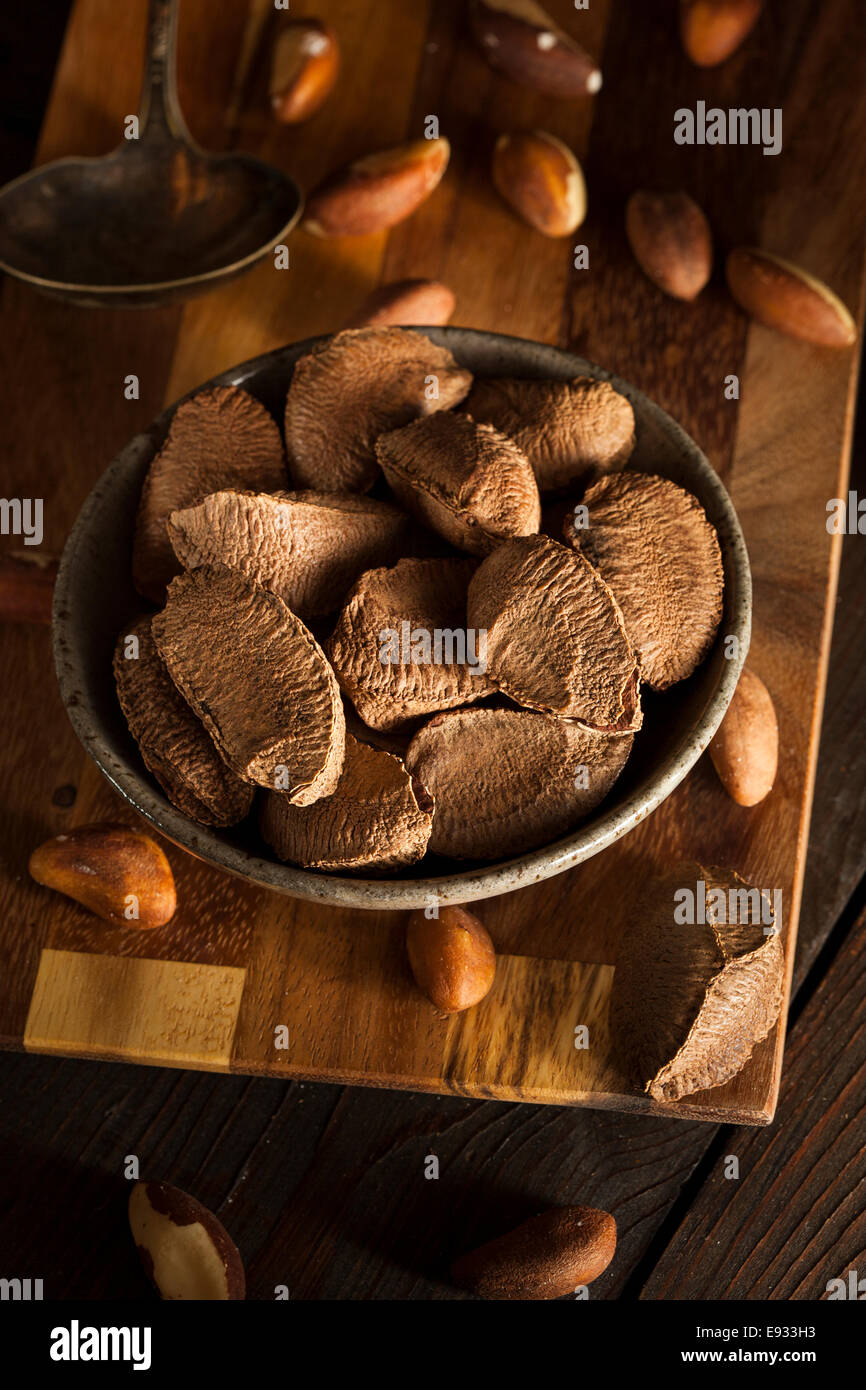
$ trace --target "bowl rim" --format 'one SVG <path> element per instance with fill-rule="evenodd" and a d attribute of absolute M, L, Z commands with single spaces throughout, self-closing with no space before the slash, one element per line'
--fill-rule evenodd
<path fill-rule="evenodd" d="M 52 624 L 55 666 L 62 699 L 75 734 L 107 780 L 133 808 L 170 841 L 195 856 L 238 877 L 295 898 L 342 907 L 375 910 L 400 910 L 469 902 L 522 888 L 570 869 L 611 845 L 653 812 L 690 772 L 719 726 L 735 690 L 750 645 L 752 600 L 750 567 L 742 529 L 725 486 L 697 444 L 671 416 L 635 386 L 611 372 L 564 349 L 514 336 L 468 328 L 411 326 L 413 330 L 450 349 L 460 361 L 460 340 L 490 343 L 507 353 L 533 350 L 533 375 L 541 377 L 547 364 L 553 376 L 588 376 L 608 382 L 642 410 L 689 456 L 725 522 L 725 536 L 720 536 L 726 580 L 734 579 L 734 603 L 725 637 L 737 637 L 735 654 L 723 662 L 719 681 L 699 718 L 673 743 L 662 768 L 646 775 L 621 805 L 606 810 L 549 844 L 502 861 L 425 878 L 359 877 L 304 869 L 263 857 L 221 839 L 215 828 L 196 825 L 173 806 L 147 773 L 116 757 L 100 732 L 100 717 L 81 695 L 86 686 L 86 663 L 78 646 L 67 637 L 76 567 L 91 519 L 114 482 L 140 460 L 142 450 L 155 448 L 178 404 L 203 390 L 224 385 L 244 385 L 283 356 L 291 363 L 334 334 L 323 334 L 259 354 L 199 384 L 165 408 L 148 429 L 135 435 L 105 469 L 82 505 L 65 544 L 55 585 Z"/>

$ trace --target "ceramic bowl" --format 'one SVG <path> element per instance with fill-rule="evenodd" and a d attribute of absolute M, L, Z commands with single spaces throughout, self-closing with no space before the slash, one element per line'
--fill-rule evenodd
<path fill-rule="evenodd" d="M 581 375 L 606 380 L 631 400 L 636 419 L 637 446 L 628 468 L 662 474 L 696 495 L 719 534 L 726 582 L 724 616 L 714 648 L 692 677 L 661 696 L 644 691 L 644 725 L 622 777 L 591 817 L 554 842 L 503 862 L 467 863 L 431 858 L 398 877 L 362 877 L 303 870 L 276 860 L 251 823 L 228 831 L 200 827 L 175 810 L 146 770 L 120 713 L 112 675 L 112 655 L 117 633 L 143 607 L 131 584 L 130 562 L 137 503 L 147 467 L 164 440 L 175 406 L 164 411 L 147 433 L 136 435 L 106 470 L 84 504 L 66 544 L 56 585 L 53 622 L 55 661 L 62 697 L 77 735 L 106 778 L 136 810 L 170 840 L 205 861 L 263 886 L 303 899 L 370 909 L 400 909 L 489 897 L 559 874 L 611 845 L 654 811 L 689 772 L 714 734 L 731 700 L 750 641 L 751 583 L 747 553 L 735 511 L 723 485 L 700 449 L 664 411 L 626 382 L 573 354 L 534 342 L 462 328 L 421 329 L 476 375 L 568 379 Z M 252 392 L 280 421 L 294 364 L 318 339 L 267 353 L 221 374 L 202 386 L 237 384 Z M 724 637 L 736 636 L 738 656 L 726 657 Z"/>

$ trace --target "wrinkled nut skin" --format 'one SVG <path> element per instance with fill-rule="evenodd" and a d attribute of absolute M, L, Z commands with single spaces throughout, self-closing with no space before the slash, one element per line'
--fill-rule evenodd
<path fill-rule="evenodd" d="M 319 343 L 296 363 L 285 403 L 285 435 L 291 461 L 291 475 L 297 487 L 338 492 L 367 492 L 381 475 L 375 452 L 376 438 L 417 418 L 456 406 L 472 387 L 472 374 L 460 367 L 449 351 L 436 345 L 422 333 L 394 326 L 343 331 Z"/>
<path fill-rule="evenodd" d="M 271 791 L 260 802 L 259 825 L 263 837 L 280 858 L 304 867 L 339 872 L 360 870 L 377 874 L 407 866 L 424 857 L 431 833 L 434 802 L 421 783 L 408 774 L 401 758 L 383 749 L 377 749 L 347 733 L 343 772 L 335 792 L 308 807 L 293 806 L 284 795 Z"/>
<path fill-rule="evenodd" d="M 753 671 L 743 669 L 733 698 L 720 727 L 709 746 L 710 758 L 726 791 L 739 806 L 750 807 L 756 805 L 768 795 L 774 784 L 777 772 L 779 739 L 777 719 L 772 699 L 765 685 Z"/>
<path fill-rule="evenodd" d="M 398 632 L 403 622 L 429 633 L 457 632 L 466 623 L 466 590 L 474 561 L 453 557 L 424 559 L 406 556 L 390 568 L 372 570 L 362 575 L 350 593 L 327 643 L 327 653 L 341 687 L 366 725 L 377 731 L 392 731 L 423 715 L 477 701 L 493 693 L 494 687 L 480 667 L 456 660 L 456 652 L 443 646 L 438 660 L 417 660 L 410 650 L 393 654 L 410 659 L 382 661 L 384 631 Z"/>
<path fill-rule="evenodd" d="M 443 138 L 417 141 L 395 148 L 366 156 L 331 175 L 309 195 L 303 226 L 307 231 L 323 237 L 360 236 L 388 229 L 411 215 L 434 190 L 445 173 L 450 155 L 449 142 Z"/>
<path fill-rule="evenodd" d="M 701 67 L 718 66 L 739 49 L 757 22 L 764 0 L 680 0 L 680 31 L 684 49 L 691 61 Z"/>
<path fill-rule="evenodd" d="M 340 67 L 340 56 L 337 36 L 330 26 L 314 19 L 287 19 L 280 30 L 274 46 L 270 82 L 270 100 L 276 119 L 285 124 L 299 123 L 311 118 L 333 90 Z"/>
<path fill-rule="evenodd" d="M 857 336 L 857 327 L 846 306 L 825 284 L 791 262 L 757 248 L 735 248 L 728 256 L 726 270 L 728 285 L 733 297 L 745 312 L 769 328 L 820 346 L 846 349 L 855 343 Z"/>
<path fill-rule="evenodd" d="M 172 1301 L 224 1301 L 245 1299 L 245 1270 L 238 1250 L 218 1219 L 198 1201 L 181 1190 L 162 1182 L 138 1181 L 131 1190 L 128 1207 L 130 1228 L 146 1274 L 162 1299 Z"/>
<path fill-rule="evenodd" d="M 508 539 L 489 554 L 471 577 L 467 597 L 467 622 L 474 630 L 487 632 L 487 670 L 494 685 L 517 704 L 561 718 L 573 719 L 598 732 L 635 732 L 642 724 L 636 654 L 625 628 L 623 614 L 609 586 L 581 552 L 572 550 L 549 537 L 538 535 Z"/>
<path fill-rule="evenodd" d="M 490 990 L 495 976 L 496 962 L 494 946 L 488 933 L 476 916 L 460 907 L 450 906 L 439 909 L 438 918 L 427 918 L 423 909 L 412 912 L 407 926 L 406 945 L 412 973 L 419 988 L 437 1009 L 446 1014 L 461 1012 L 480 1002 Z"/>
<path fill-rule="evenodd" d="M 502 859 L 552 843 L 593 810 L 610 791 L 628 759 L 633 741 L 630 735 L 594 735 L 575 721 L 507 707 L 455 709 L 434 717 L 415 733 L 404 758 L 408 769 L 427 788 L 435 803 L 430 851 L 454 859 Z M 576 768 L 583 768 L 585 776 L 575 777 Z"/>
<path fill-rule="evenodd" d="M 712 270 L 712 239 L 708 221 L 700 208 L 686 193 L 657 193 L 638 191 L 631 196 L 626 206 L 626 232 L 634 256 L 646 276 L 660 289 L 673 297 L 688 301 L 693 300 L 707 284 Z"/>
<path fill-rule="evenodd" d="M 578 160 L 565 144 L 546 132 L 532 131 L 501 135 L 495 147 L 492 164 L 492 179 L 499 194 L 526 223 L 544 235 L 553 238 L 569 235 L 585 220 L 587 205 L 585 181 Z"/>
<path fill-rule="evenodd" d="M 624 468 L 635 447 L 635 421 L 631 403 L 608 383 L 583 377 L 567 381 L 477 378 L 463 406 L 476 422 L 488 422 L 512 438 L 528 457 L 542 493 L 558 492 L 577 483 L 585 483 L 597 476 Z"/>
<path fill-rule="evenodd" d="M 455 306 L 455 296 L 447 286 L 435 280 L 419 279 L 409 279 L 378 286 L 344 325 L 348 329 L 370 327 L 401 326 L 434 326 L 446 324 L 452 316 Z"/>
<path fill-rule="evenodd" d="M 237 824 L 251 811 L 254 790 L 236 778 L 220 757 L 210 737 L 172 681 L 153 641 L 150 616 L 145 614 L 118 636 L 113 665 L 116 691 L 121 710 L 144 763 L 174 806 L 189 818 L 205 825 L 227 826 Z"/>
<path fill-rule="evenodd" d="M 594 59 L 556 24 L 536 0 L 471 0 L 470 20 L 475 38 L 490 66 L 515 82 L 550 96 L 570 99 L 598 92 L 602 84 L 602 75 Z"/>
<path fill-rule="evenodd" d="M 160 927 L 171 919 L 176 909 L 175 885 L 170 865 L 161 847 L 146 834 L 116 823 L 96 823 L 68 831 L 44 842 L 30 855 L 29 872 L 34 880 L 77 901 L 100 918 L 121 926 L 140 929 Z M 138 917 L 125 915 L 131 908 L 136 908 Z M 127 902 L 131 894 L 138 904 Z"/>
<path fill-rule="evenodd" d="M 170 582 L 165 608 L 151 620 L 154 641 L 174 683 L 207 730 L 223 760 L 242 781 L 271 789 L 277 787 L 299 805 L 308 805 L 334 792 L 341 774 L 345 747 L 345 723 L 337 680 L 321 648 L 309 630 L 279 597 L 234 570 L 218 565 L 193 569 Z"/>
<path fill-rule="evenodd" d="M 136 590 L 159 606 L 164 602 L 167 584 L 181 569 L 170 544 L 165 522 L 173 511 L 198 504 L 208 495 L 225 487 L 270 492 L 287 486 L 284 444 L 279 428 L 267 409 L 248 392 L 235 386 L 201 389 L 181 402 L 174 411 L 165 442 L 150 462 L 141 491 L 133 543 L 132 576 Z"/>
<path fill-rule="evenodd" d="M 597 1279 L 610 1263 L 615 1253 L 617 1233 L 615 1219 L 605 1211 L 584 1206 L 552 1208 L 526 1221 L 508 1233 L 461 1257 L 452 1265 L 452 1279 L 457 1286 L 485 1299 L 538 1301 L 560 1298 Z"/>
<path fill-rule="evenodd" d="M 431 529 L 462 550 L 477 555 L 488 555 L 506 537 L 538 533 L 540 522 L 540 500 L 537 484 L 529 461 L 513 440 L 489 425 L 476 423 L 470 416 L 441 411 L 379 437 L 376 444 L 377 456 L 385 478 L 399 503 Z"/>
<path fill-rule="evenodd" d="M 690 676 L 712 649 L 723 614 L 725 576 L 718 537 L 696 497 L 667 479 L 651 474 L 626 471 L 605 476 L 586 491 L 579 505 L 580 525 L 575 510 L 566 517 L 563 530 L 567 543 L 580 551 L 609 586 L 621 610 L 626 631 L 637 654 L 641 681 L 660 691 Z"/>

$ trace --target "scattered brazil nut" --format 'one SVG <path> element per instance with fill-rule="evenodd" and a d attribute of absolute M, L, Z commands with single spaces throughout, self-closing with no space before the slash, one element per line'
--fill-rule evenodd
<path fill-rule="evenodd" d="M 342 704 L 333 672 L 313 635 L 277 596 L 225 567 L 204 567 L 175 578 L 169 586 L 165 608 L 153 618 L 152 633 L 174 683 L 206 727 L 227 765 L 244 781 L 283 791 L 300 806 L 309 804 L 335 790 L 343 764 L 345 727 Z"/>
<path fill-rule="evenodd" d="M 549 96 L 569 99 L 599 92 L 602 84 L 602 74 L 594 59 L 556 23 L 536 0 L 471 0 L 470 15 L 474 35 L 489 64 L 512 80 Z"/>
<path fill-rule="evenodd" d="M 508 536 L 536 534 L 540 524 L 540 501 L 537 483 L 529 462 L 515 442 L 489 424 L 478 424 L 468 416 L 441 412 L 380 436 L 376 446 L 377 457 L 393 493 L 408 510 L 458 548 L 479 555 L 487 554 Z"/>
<path fill-rule="evenodd" d="M 139 1181 L 132 1187 L 128 1207 L 130 1227 L 145 1273 L 162 1299 L 176 1301 L 220 1301 L 245 1299 L 245 1272 L 239 1252 L 225 1229 L 211 1211 L 185 1192 L 166 1183 Z"/>
<path fill-rule="evenodd" d="M 479 1003 L 490 990 L 495 976 L 496 958 L 492 940 L 483 925 L 475 915 L 460 906 L 445 906 L 438 909 L 438 916 L 428 918 L 423 910 L 411 912 L 407 926 L 406 944 L 411 969 L 418 987 L 440 1012 L 450 1014 L 463 1011 Z"/>
<path fill-rule="evenodd" d="M 596 1280 L 609 1265 L 615 1253 L 617 1233 L 615 1218 L 605 1211 L 585 1206 L 569 1206 L 548 1210 L 524 1222 L 506 1234 L 461 1257 L 452 1265 L 452 1279 L 457 1286 L 485 1299 L 534 1301 L 560 1298 Z"/>
<path fill-rule="evenodd" d="M 458 404 L 471 388 L 472 374 L 458 366 L 451 353 L 421 334 L 395 327 L 344 331 L 321 343 L 296 363 L 286 402 L 285 431 L 292 478 L 298 487 L 339 492 L 367 492 L 379 475 L 374 443 L 380 434 L 400 427 L 415 419 Z"/>
<path fill-rule="evenodd" d="M 650 881 L 632 906 L 618 950 L 610 1007 L 610 1027 L 614 1047 L 630 1077 L 653 1099 L 666 1103 L 730 1080 L 745 1066 L 757 1044 L 769 1034 L 779 1015 L 783 995 L 784 953 L 777 930 L 767 930 L 767 917 L 777 929 L 769 901 L 731 870 L 685 863 Z"/>
<path fill-rule="evenodd" d="M 684 48 L 688 56 L 698 67 L 711 67 L 719 65 L 740 48 L 758 20 L 764 0 L 680 0 L 680 31 Z"/>
<path fill-rule="evenodd" d="M 474 630 L 486 630 L 487 669 L 494 684 L 518 704 L 564 718 L 575 719 L 590 728 L 608 732 L 635 731 L 641 724 L 637 658 L 626 631 L 623 615 L 608 585 L 581 553 L 541 535 L 508 540 L 483 561 L 468 584 L 467 621 Z"/>
<path fill-rule="evenodd" d="M 706 657 L 714 641 L 722 617 L 724 578 L 718 537 L 696 498 L 669 480 L 654 475 L 626 472 L 604 477 L 585 492 L 582 504 L 565 518 L 565 539 L 586 557 L 612 591 L 622 613 L 626 631 L 638 657 L 641 680 L 660 691 L 688 677 Z M 586 525 L 577 526 L 577 515 Z"/>
<path fill-rule="evenodd" d="M 282 792 L 266 792 L 259 817 L 262 834 L 280 858 L 304 867 L 333 871 L 358 871 L 379 872 L 405 867 L 424 856 L 431 832 L 433 803 L 423 786 L 409 775 L 399 757 L 366 745 L 347 733 L 345 760 L 339 783 L 333 793 L 309 806 L 295 806 Z"/>
<path fill-rule="evenodd" d="M 357 495 L 311 492 L 262 494 L 222 491 L 212 494 L 192 508 L 170 514 L 168 532 L 175 554 L 187 570 L 217 563 L 232 568 L 282 598 L 294 614 L 306 621 L 335 611 L 358 576 L 371 567 L 395 562 L 408 544 L 408 518 L 388 503 Z"/>
<path fill-rule="evenodd" d="M 162 849 L 150 836 L 121 824 L 106 822 L 78 827 L 47 840 L 32 852 L 29 862 L 29 873 L 36 882 L 72 898 L 100 918 L 123 927 L 147 929 L 163 926 L 172 918 L 176 909 L 175 885 L 170 865 Z"/>
<path fill-rule="evenodd" d="M 857 337 L 856 325 L 848 309 L 827 285 L 790 261 L 756 248 L 735 248 L 728 256 L 726 267 L 728 285 L 735 300 L 746 313 L 769 328 L 820 346 L 846 348 L 854 344 Z"/>
<path fill-rule="evenodd" d="M 340 67 L 339 45 L 336 34 L 330 26 L 316 19 L 293 19 L 285 17 L 277 35 L 272 54 L 269 95 L 274 115 L 283 124 L 294 124 L 307 120 L 319 109 L 334 87 Z"/>
<path fill-rule="evenodd" d="M 363 574 L 347 598 L 326 649 L 341 686 L 366 724 L 376 730 L 389 730 L 419 716 L 473 702 L 493 693 L 494 687 L 485 674 L 484 647 L 466 628 L 466 593 L 474 562 L 458 558 L 420 559 L 406 557 L 389 569 L 380 568 Z"/>
<path fill-rule="evenodd" d="M 202 825 L 232 826 L 245 818 L 252 806 L 253 788 L 236 776 L 220 757 L 209 734 L 175 686 L 156 647 L 151 631 L 151 617 L 147 615 L 128 625 L 118 638 L 114 659 L 115 684 L 121 708 L 144 761 L 172 802 L 181 812 Z"/>
<path fill-rule="evenodd" d="M 435 802 L 430 851 L 453 858 L 488 860 L 527 852 L 566 833 L 603 800 L 621 773 L 632 747 L 632 736 L 596 734 L 577 723 L 526 710 L 483 708 L 456 710 L 434 717 L 415 734 L 406 753 L 406 767 L 428 790 Z"/>
<path fill-rule="evenodd" d="M 779 739 L 777 719 L 772 699 L 763 681 L 747 667 L 741 673 L 735 693 L 718 730 L 709 745 L 710 758 L 725 789 L 737 804 L 747 807 L 756 805 L 768 795 L 774 784 L 777 772 Z"/>
<path fill-rule="evenodd" d="M 443 283 L 432 279 L 407 279 L 380 285 L 371 292 L 343 327 L 350 328 L 397 326 L 404 325 L 431 326 L 447 324 L 454 311 L 455 299 L 453 291 Z"/>
<path fill-rule="evenodd" d="M 664 193 L 638 191 L 631 195 L 626 206 L 626 232 L 634 256 L 646 276 L 664 292 L 676 298 L 688 301 L 694 300 L 708 282 L 712 269 L 712 237 L 708 221 L 698 204 L 684 192 Z"/>
<path fill-rule="evenodd" d="M 221 387 L 202 391 L 182 402 L 174 412 L 166 441 L 149 466 L 139 503 L 133 551 L 133 582 L 140 593 L 161 604 L 168 581 L 181 570 L 166 533 L 166 522 L 171 512 L 194 505 L 210 493 L 226 487 L 269 492 L 286 486 L 285 456 L 279 429 L 267 410 L 249 393 L 237 387 Z"/>
<path fill-rule="evenodd" d="M 623 469 L 635 446 L 635 421 L 631 403 L 608 383 L 587 378 L 562 381 L 501 378 L 477 378 L 466 400 L 465 409 L 476 421 L 489 423 L 512 438 L 526 455 L 532 465 L 541 492 L 555 492 L 604 473 Z"/>
<path fill-rule="evenodd" d="M 302 226 L 309 232 L 322 237 L 358 236 L 382 231 L 394 226 L 413 213 L 437 187 L 447 168 L 450 155 L 450 145 L 446 138 L 419 140 L 360 158 L 330 175 L 309 194 Z"/>
<path fill-rule="evenodd" d="M 578 160 L 569 147 L 556 137 L 544 131 L 537 130 L 502 134 L 496 142 L 492 163 L 492 182 L 503 199 L 529 226 L 551 238 L 568 236 L 580 226 L 586 217 L 587 199 L 585 180 Z"/>

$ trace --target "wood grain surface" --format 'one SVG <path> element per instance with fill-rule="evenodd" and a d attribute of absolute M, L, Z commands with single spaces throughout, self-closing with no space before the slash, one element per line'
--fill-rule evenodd
<path fill-rule="evenodd" d="M 701 74 L 688 65 L 674 36 L 674 7 L 597 2 L 579 19 L 565 0 L 548 7 L 603 58 L 606 86 L 594 103 L 554 103 L 494 76 L 466 37 L 462 4 L 358 0 L 293 5 L 293 14 L 326 12 L 352 57 L 336 95 L 306 127 L 274 126 L 265 103 L 268 38 L 276 17 L 261 3 L 237 4 L 218 14 L 202 0 L 185 0 L 181 8 L 181 97 L 192 130 L 205 145 L 252 151 L 289 169 L 305 187 L 347 157 L 418 135 L 431 111 L 455 146 L 452 167 L 434 198 L 390 235 L 333 243 L 295 235 L 289 273 L 265 263 L 244 279 L 178 309 L 86 313 L 4 284 L 3 381 L 18 383 L 7 404 L 11 495 L 46 497 L 46 548 L 57 553 L 86 492 L 114 452 L 176 395 L 246 356 L 343 323 L 376 281 L 412 274 L 441 276 L 458 294 L 455 321 L 571 346 L 628 377 L 672 412 L 701 443 L 731 490 L 749 542 L 757 596 L 751 665 L 768 681 L 779 711 L 783 747 L 780 779 L 769 801 L 749 812 L 732 806 L 704 763 L 655 815 L 622 843 L 567 875 L 482 905 L 480 912 L 504 958 L 500 989 L 475 1018 L 444 1026 L 412 991 L 401 953 L 401 918 L 330 910 L 278 900 L 171 851 L 182 905 L 175 922 L 155 935 L 112 930 L 26 881 L 26 856 L 37 841 L 70 825 L 118 815 L 118 802 L 74 742 L 56 695 L 46 632 L 0 628 L 0 658 L 21 675 L 4 700 L 1 1036 L 7 1047 L 66 1037 L 47 994 L 32 1000 L 46 950 L 108 961 L 104 990 L 124 957 L 245 971 L 230 1065 L 239 1070 L 598 1105 L 650 1106 L 625 1092 L 605 1055 L 603 1002 L 628 889 L 654 866 L 687 855 L 730 864 L 759 885 L 783 889 L 788 963 L 792 966 L 840 546 L 824 529 L 826 500 L 845 491 L 856 362 L 851 354 L 827 354 L 748 325 L 726 295 L 720 273 L 696 306 L 669 301 L 643 279 L 623 244 L 622 202 L 635 185 L 687 186 L 705 206 L 716 234 L 718 266 L 731 244 L 752 240 L 795 258 L 826 279 L 861 315 L 866 144 L 841 132 L 866 129 L 866 97 L 855 40 L 839 49 L 838 33 L 864 34 L 857 0 L 770 5 L 748 46 L 720 70 Z M 145 5 L 78 0 L 70 20 L 37 157 L 111 149 L 137 99 Z M 573 270 L 571 243 L 549 242 L 522 226 L 497 199 L 487 176 L 490 151 L 500 129 L 539 124 L 567 140 L 587 165 L 591 214 L 576 238 L 589 246 L 590 272 Z M 776 161 L 754 149 L 678 147 L 672 140 L 672 111 L 702 98 L 725 105 L 746 100 L 785 108 L 785 149 Z M 775 1105 L 784 1029 L 781 1025 L 735 1082 L 663 1112 L 766 1123 Z M 588 1009 L 598 1022 L 597 1053 L 558 1052 Z M 125 1054 L 170 1062 L 177 1053 L 139 1042 Z M 724 400 L 725 377 L 740 375 L 741 401 Z M 141 399 L 124 399 L 123 378 L 139 375 Z M 273 1048 L 274 1027 L 289 1025 L 289 1049 Z M 86 1030 L 68 1050 L 88 1053 Z M 815 138 L 814 114 L 820 98 L 822 139 Z M 852 843 L 848 882 L 860 861 Z"/>

